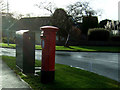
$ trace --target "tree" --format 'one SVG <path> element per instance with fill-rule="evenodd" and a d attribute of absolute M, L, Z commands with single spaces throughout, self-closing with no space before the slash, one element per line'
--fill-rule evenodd
<path fill-rule="evenodd" d="M 50 12 L 50 14 L 53 14 L 56 8 L 54 3 L 50 2 L 40 2 L 39 4 L 35 4 L 35 6 L 39 7 L 37 8 L 48 10 L 46 11 Z"/>
<path fill-rule="evenodd" d="M 65 46 L 68 46 L 68 42 L 70 34 L 72 27 L 72 20 L 71 19 L 72 17 L 67 15 L 66 11 L 64 9 L 60 8 L 58 10 L 57 8 L 52 16 L 52 25 L 56 26 L 60 29 L 57 33 L 58 37 L 59 37 L 59 41 L 61 41 L 61 36 L 65 38 L 66 40 L 65 39 L 66 43 L 65 41 Z"/>
<path fill-rule="evenodd" d="M 81 21 L 83 16 L 92 16 L 97 14 L 97 11 L 93 10 L 89 5 L 89 2 L 77 2 L 73 4 L 69 4 L 71 5 L 67 6 L 68 10 L 67 10 L 69 15 L 73 16 L 73 17 L 77 23 L 78 20 L 79 21 Z M 99 12 L 100 12 L 100 11 L 99 10 Z"/>
<path fill-rule="evenodd" d="M 30 19 L 31 15 L 29 12 L 27 15 L 26 13 L 26 17 L 29 17 Z"/>
<path fill-rule="evenodd" d="M 0 11 L 1 13 L 5 12 L 6 8 L 6 6 L 3 0 L 0 0 Z"/>
<path fill-rule="evenodd" d="M 82 33 L 85 35 L 87 35 L 88 31 L 88 29 L 93 28 L 97 28 L 98 26 L 98 18 L 95 16 L 84 16 L 83 19 L 83 28 Z"/>
<path fill-rule="evenodd" d="M 19 20 L 24 17 L 24 15 L 16 12 L 12 12 L 12 17 L 17 18 L 15 19 Z"/>
<path fill-rule="evenodd" d="M 71 5 L 67 6 L 68 10 L 67 10 L 69 15 L 73 16 L 74 22 L 79 23 L 80 22 L 84 23 L 82 25 L 83 29 L 82 27 L 82 35 L 83 33 L 85 37 L 86 36 L 89 28 L 93 28 L 98 27 L 98 18 L 95 16 L 99 14 L 100 16 L 101 14 L 101 10 L 96 11 L 94 10 L 90 7 L 89 2 L 77 2 L 73 4 L 69 4 Z"/>
<path fill-rule="evenodd" d="M 108 21 L 111 22 L 111 20 L 107 19 L 100 21 L 99 26 L 101 28 L 105 28 L 105 24 L 106 25 Z"/>

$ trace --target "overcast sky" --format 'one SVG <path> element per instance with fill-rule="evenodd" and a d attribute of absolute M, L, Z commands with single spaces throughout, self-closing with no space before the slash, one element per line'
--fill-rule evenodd
<path fill-rule="evenodd" d="M 119 6 L 118 11 L 118 19 L 120 22 L 120 2 L 119 0 L 119 4 L 118 8 Z"/>
<path fill-rule="evenodd" d="M 36 4 L 40 2 L 46 1 L 47 2 L 53 2 L 55 5 L 56 6 L 59 8 L 66 8 L 67 5 L 74 3 L 78 1 L 87 1 L 89 2 L 91 7 L 95 10 L 97 10 L 101 9 L 102 11 L 102 15 L 103 16 L 99 17 L 99 21 L 105 19 L 119 20 L 118 19 L 118 3 L 120 0 L 8 0 L 9 3 L 9 6 L 10 12 L 15 12 L 23 14 L 27 14 L 30 13 L 37 16 L 41 16 L 47 14 L 48 16 L 48 12 L 45 11 L 47 10 L 41 10 L 34 6 Z M 7 1 L 7 0 L 3 0 L 6 1 Z"/>

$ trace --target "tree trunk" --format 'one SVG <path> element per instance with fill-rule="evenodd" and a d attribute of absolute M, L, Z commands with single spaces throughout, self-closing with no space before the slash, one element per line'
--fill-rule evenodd
<path fill-rule="evenodd" d="M 69 47 L 68 43 L 70 35 L 68 32 L 68 35 L 64 46 L 67 47 Z"/>

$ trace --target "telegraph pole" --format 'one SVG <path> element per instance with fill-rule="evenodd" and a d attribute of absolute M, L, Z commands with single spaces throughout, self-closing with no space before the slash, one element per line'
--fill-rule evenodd
<path fill-rule="evenodd" d="M 7 14 L 9 14 L 9 5 L 8 0 L 7 1 Z"/>
<path fill-rule="evenodd" d="M 118 19 L 120 23 L 120 0 L 118 3 Z"/>
<path fill-rule="evenodd" d="M 8 3 L 8 0 L 7 0 L 7 18 L 8 18 L 8 20 L 9 20 L 9 3 Z M 9 46 L 9 29 L 7 29 L 7 41 Z M 9 22 L 9 21 L 8 21 Z"/>

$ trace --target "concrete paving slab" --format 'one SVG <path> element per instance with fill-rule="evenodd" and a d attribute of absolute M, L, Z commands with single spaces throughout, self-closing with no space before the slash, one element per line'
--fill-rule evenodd
<path fill-rule="evenodd" d="M 1 59 L 0 61 L 2 61 L 2 76 L 0 75 L 2 78 L 2 90 L 6 90 L 7 89 L 10 90 L 8 89 L 14 90 L 12 89 L 19 90 L 31 90 L 31 89 L 28 84 L 21 80 L 14 72 L 15 71 L 12 71 Z M 0 63 L 0 65 L 1 65 L 1 64 Z M 5 89 L 5 88 L 6 88 L 6 89 Z"/>

